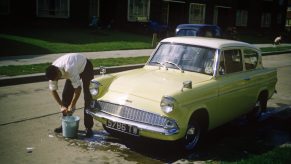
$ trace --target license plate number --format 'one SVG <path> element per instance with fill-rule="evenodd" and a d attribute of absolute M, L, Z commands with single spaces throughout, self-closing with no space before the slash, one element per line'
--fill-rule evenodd
<path fill-rule="evenodd" d="M 134 135 L 139 135 L 139 130 L 136 126 L 132 126 L 127 124 L 119 123 L 121 122 L 116 122 L 109 120 L 107 120 L 106 125 L 106 127 L 116 130 L 126 133 Z"/>

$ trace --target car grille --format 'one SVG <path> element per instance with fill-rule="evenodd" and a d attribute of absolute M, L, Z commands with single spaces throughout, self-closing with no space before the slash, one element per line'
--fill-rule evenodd
<path fill-rule="evenodd" d="M 145 123 L 148 124 L 156 126 L 160 126 L 162 127 L 166 124 L 164 123 L 168 120 L 166 118 L 153 113 L 147 112 L 141 110 L 126 106 L 122 105 L 115 104 L 107 102 L 102 101 L 98 101 L 101 108 L 101 111 L 119 117 L 137 122 Z"/>

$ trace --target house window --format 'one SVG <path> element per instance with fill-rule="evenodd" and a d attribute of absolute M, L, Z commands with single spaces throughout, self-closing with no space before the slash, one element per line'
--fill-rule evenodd
<path fill-rule="evenodd" d="M 192 4 L 190 4 L 189 13 L 189 23 L 198 24 L 203 24 L 205 19 L 205 4 L 190 3 Z"/>
<path fill-rule="evenodd" d="M 44 17 L 61 18 L 68 18 L 69 16 L 69 12 L 70 0 L 37 0 L 37 16 L 40 17 Z"/>
<path fill-rule="evenodd" d="M 10 0 L 1 0 L 0 3 L 0 15 L 8 15 L 10 12 Z"/>
<path fill-rule="evenodd" d="M 261 27 L 270 27 L 271 23 L 271 13 L 263 13 L 261 19 Z"/>
<path fill-rule="evenodd" d="M 128 0 L 128 21 L 137 22 L 147 22 L 149 21 L 150 7 L 150 0 Z"/>
<path fill-rule="evenodd" d="M 291 24 L 291 7 L 288 7 L 287 12 L 286 25 L 287 26 L 289 26 L 290 28 Z"/>
<path fill-rule="evenodd" d="M 248 11 L 244 10 L 238 10 L 236 13 L 236 26 L 242 26 L 246 27 L 247 26 L 248 16 Z"/>

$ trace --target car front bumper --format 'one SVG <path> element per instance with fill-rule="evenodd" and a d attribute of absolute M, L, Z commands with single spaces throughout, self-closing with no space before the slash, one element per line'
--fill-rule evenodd
<path fill-rule="evenodd" d="M 179 133 L 179 128 L 175 128 L 167 129 L 163 127 L 156 126 L 143 123 L 130 120 L 126 119 L 101 111 L 100 109 L 95 108 L 93 109 L 88 109 L 87 108 L 86 113 L 92 116 L 101 123 L 106 126 L 108 120 L 124 124 L 131 126 L 137 127 L 139 131 L 138 137 L 139 136 L 145 137 L 147 138 L 151 138 L 155 139 L 172 141 L 177 140 L 181 137 Z"/>

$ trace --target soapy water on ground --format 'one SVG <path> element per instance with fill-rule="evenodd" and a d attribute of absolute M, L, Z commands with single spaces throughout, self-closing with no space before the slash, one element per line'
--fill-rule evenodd
<path fill-rule="evenodd" d="M 150 158 L 165 163 L 180 163 L 192 161 L 228 161 L 228 162 L 240 160 L 250 155 L 257 155 L 262 154 L 276 147 L 286 144 L 290 146 L 291 142 L 291 108 L 278 112 L 277 110 L 271 109 L 264 113 L 258 123 L 249 123 L 243 118 L 234 121 L 228 124 L 209 132 L 200 147 L 191 153 L 182 151 L 178 149 L 176 143 L 145 139 L 128 136 L 122 136 L 119 138 L 115 138 L 100 127 L 99 130 L 94 130 L 94 136 L 90 138 L 85 138 L 85 131 L 78 131 L 78 137 L 74 139 L 65 138 L 60 134 L 55 135 L 60 139 L 67 141 L 69 146 L 77 146 L 87 150 L 88 151 L 109 151 L 124 155 L 125 156 L 132 161 L 142 162 L 144 158 Z"/>

